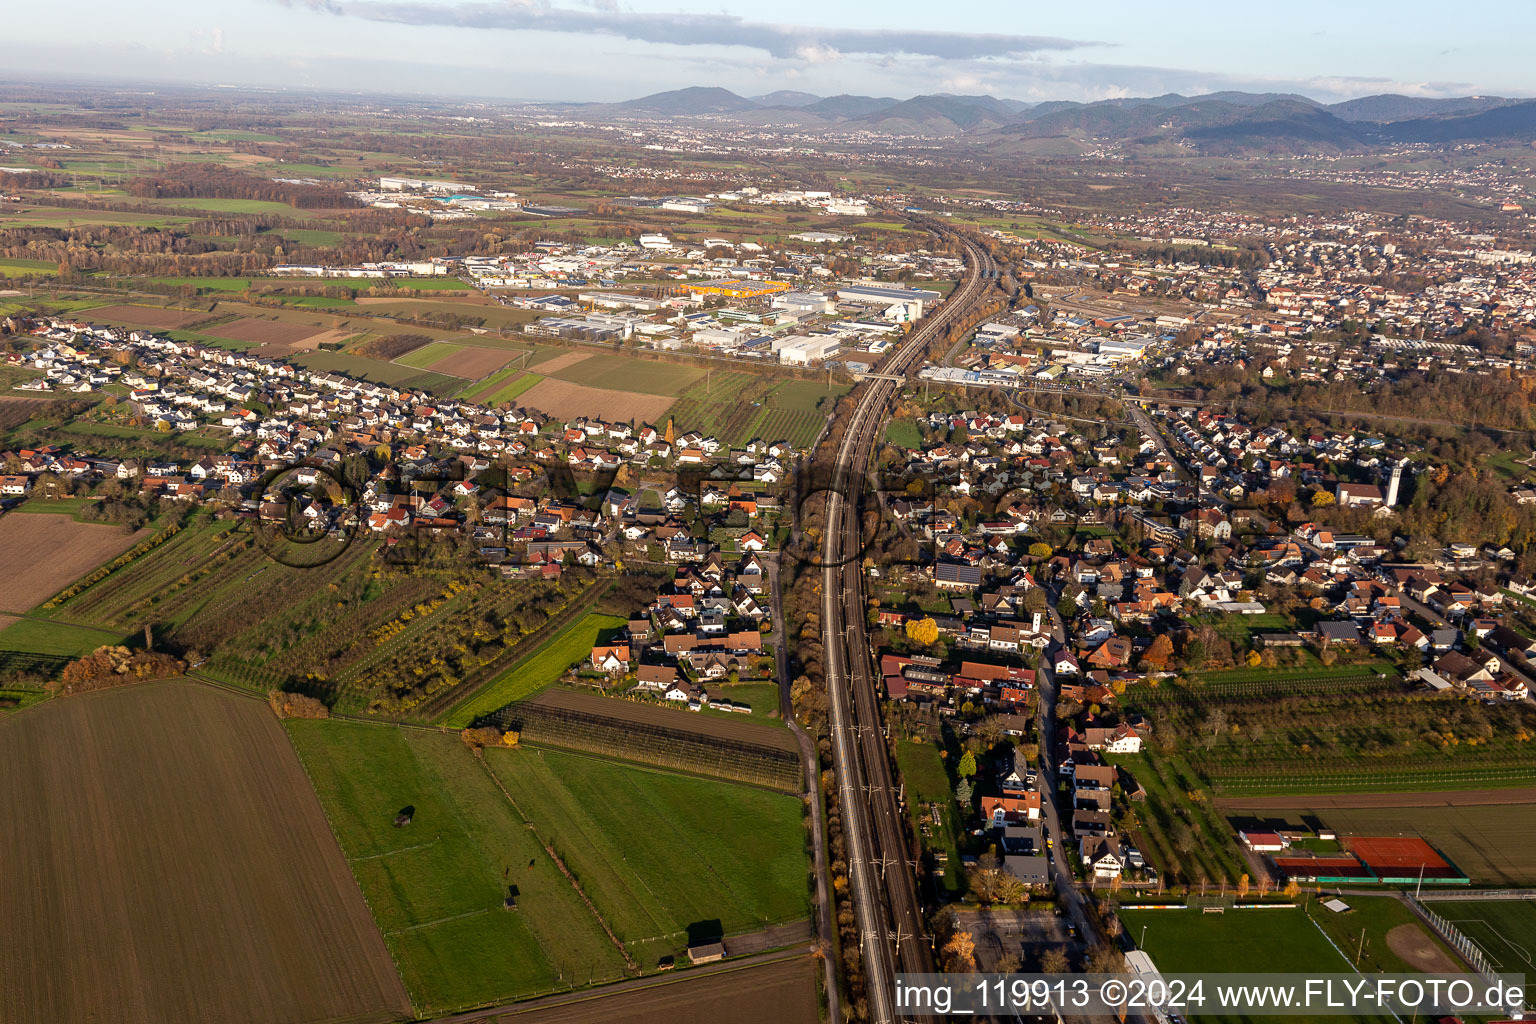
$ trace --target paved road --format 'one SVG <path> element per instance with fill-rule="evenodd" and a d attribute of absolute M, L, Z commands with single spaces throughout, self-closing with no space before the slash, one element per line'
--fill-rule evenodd
<path fill-rule="evenodd" d="M 1039 706 L 1038 711 L 1039 761 L 1042 823 L 1050 837 L 1052 872 L 1060 899 L 1070 921 L 1083 941 L 1097 944 L 1098 937 L 1091 925 L 1084 902 L 1084 895 L 1078 885 L 1069 859 L 1070 833 L 1062 824 L 1057 802 L 1058 765 L 1056 707 L 1058 688 L 1054 675 L 1046 661 L 1042 660 L 1037 676 Z M 1052 613 L 1056 632 L 1061 633 L 1061 625 Z"/>

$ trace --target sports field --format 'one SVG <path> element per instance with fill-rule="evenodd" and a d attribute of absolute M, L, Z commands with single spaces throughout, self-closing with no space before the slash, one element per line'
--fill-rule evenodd
<path fill-rule="evenodd" d="M 622 977 L 624 962 L 597 921 L 486 772 L 456 735 L 344 722 L 294 720 L 286 724 L 332 826 L 390 948 L 418 1012 L 438 1012 L 500 1000 L 511 1000 Z M 516 887 L 517 910 L 503 908 L 511 887 Z M 395 817 L 409 808 L 410 825 L 396 828 Z"/>
<path fill-rule="evenodd" d="M 1351 965 L 1302 909 L 1228 910 L 1221 914 L 1207 914 L 1200 910 L 1156 911 L 1124 907 L 1119 913 L 1127 933 L 1151 958 L 1162 973 L 1349 973 Z M 1294 1021 L 1299 1018 L 1224 1017 L 1210 1016 L 1201 1020 Z M 1378 1018 L 1354 1017 L 1357 1021 L 1368 1020 L 1383 1024 Z"/>
<path fill-rule="evenodd" d="M 1528 975 L 1528 993 L 1536 982 L 1536 899 L 1486 901 L 1435 900 L 1426 904 L 1428 908 L 1452 924 L 1480 948 L 1496 971 Z"/>
<path fill-rule="evenodd" d="M 1252 817 L 1269 823 L 1269 827 L 1305 827 L 1302 815 L 1309 815 L 1337 831 L 1342 836 L 1418 836 L 1431 845 L 1476 884 L 1501 885 L 1528 885 L 1536 883 L 1536 805 L 1528 802 L 1506 803 L 1476 803 L 1499 795 L 1495 790 L 1399 795 L 1423 806 L 1336 807 L 1319 804 L 1316 798 L 1291 798 L 1288 809 L 1278 810 L 1267 801 L 1256 806 L 1221 808 L 1232 817 Z"/>
<path fill-rule="evenodd" d="M 1276 971 L 1313 972 L 1345 971 L 1348 966 L 1301 909 L 1229 910 L 1221 914 L 1206 914 L 1199 910 L 1153 911 L 1124 907 L 1120 913 L 1129 934 L 1141 944 L 1143 927 L 1147 926 L 1143 948 L 1163 972 L 1199 971 L 1250 972 Z"/>
<path fill-rule="evenodd" d="M 0 916 L 8 953 L 0 956 L 0 1018 L 13 1024 L 97 1021 L 131 1024 L 398 1020 L 411 1010 L 391 960 L 282 729 L 264 704 L 186 682 L 143 683 L 55 700 L 0 720 L 0 812 L 9 826 L 0 831 Z"/>

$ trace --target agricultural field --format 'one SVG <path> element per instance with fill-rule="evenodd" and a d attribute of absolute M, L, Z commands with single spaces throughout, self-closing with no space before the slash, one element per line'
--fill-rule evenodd
<path fill-rule="evenodd" d="M 1536 710 L 1527 705 L 1488 706 L 1451 696 L 1431 696 L 1409 689 L 1389 666 L 1375 665 L 1284 670 L 1244 670 L 1210 675 L 1187 684 L 1137 688 L 1127 695 L 1126 706 L 1153 721 L 1157 744 L 1179 756 L 1219 796 L 1283 793 L 1375 792 L 1528 785 L 1536 779 L 1536 758 L 1531 758 L 1527 740 L 1536 730 Z"/>
<path fill-rule="evenodd" d="M 0 396 L 0 431 L 8 430 L 24 423 L 46 410 L 53 400 L 46 398 L 7 396 Z"/>
<path fill-rule="evenodd" d="M 585 615 L 527 655 L 448 715 L 445 724 L 455 728 L 465 727 L 513 702 L 525 699 L 554 684 L 571 666 L 585 661 L 593 646 L 605 643 L 623 630 L 625 619 L 593 612 Z"/>
<path fill-rule="evenodd" d="M 168 330 L 191 327 L 209 319 L 212 315 L 205 310 L 189 310 L 172 307 L 131 304 L 116 304 L 89 309 L 88 318 L 95 322 L 156 330 Z"/>
<path fill-rule="evenodd" d="M 323 328 L 252 317 L 243 317 L 233 321 L 205 328 L 204 332 L 217 337 L 267 346 L 295 347 L 305 340 L 323 332 Z"/>
<path fill-rule="evenodd" d="M 729 445 L 741 445 L 757 437 L 765 441 L 785 440 L 798 447 L 808 447 L 820 432 L 834 402 L 850 389 L 840 383 L 828 388 L 825 382 L 792 380 L 777 382 L 769 376 L 743 371 L 715 372 L 707 382 L 699 382 L 685 391 L 669 415 L 682 429 L 696 429 L 714 436 Z"/>
<path fill-rule="evenodd" d="M 0 601 L 0 611 L 18 613 L 29 611 L 77 579 L 128 551 L 149 538 L 153 532 L 147 529 L 131 533 L 119 526 L 78 522 L 69 516 L 0 514 L 0 576 L 8 581 Z"/>
<path fill-rule="evenodd" d="M 374 316 L 449 324 L 453 322 L 496 329 L 515 330 L 544 314 L 499 305 L 477 292 L 459 299 L 445 293 L 442 298 L 427 299 L 374 296 L 360 297 L 354 301 L 365 312 Z"/>
<path fill-rule="evenodd" d="M 680 956 L 691 937 L 743 934 L 808 917 L 811 909 L 801 800 L 743 785 L 625 765 L 593 757 L 525 746 L 514 750 L 487 750 L 485 758 L 544 841 L 553 845 L 633 957 L 647 969 L 664 956 Z"/>
<path fill-rule="evenodd" d="M 122 632 L 81 626 L 43 619 L 5 616 L 6 623 L 0 623 L 0 652 L 23 652 L 53 656 L 78 657 L 87 654 L 104 645 L 117 645 L 127 638 Z"/>
<path fill-rule="evenodd" d="M 518 405 L 538 410 L 558 419 L 568 420 L 586 417 L 599 417 L 611 421 L 630 421 L 638 423 L 657 423 L 673 404 L 673 398 L 627 391 L 593 388 L 545 377 L 517 397 Z"/>
<path fill-rule="evenodd" d="M 706 376 L 706 371 L 699 367 L 598 352 L 577 360 L 552 360 L 533 368 L 543 375 L 594 388 L 676 397 Z"/>
<path fill-rule="evenodd" d="M 493 386 L 475 393 L 471 400 L 494 406 L 503 403 L 516 403 L 519 397 L 543 380 L 538 374 L 514 372 L 510 377 L 503 377 Z"/>
<path fill-rule="evenodd" d="M 0 791 L 0 810 L 11 825 L 0 838 L 0 857 L 14 869 L 0 873 L 0 912 L 8 941 L 28 955 L 0 957 L 0 1018 L 19 1024 L 49 1024 L 62 1020 L 109 1020 L 135 1024 L 180 1020 L 211 1022 L 392 1021 L 412 1011 L 383 941 L 281 727 L 264 704 L 186 682 L 157 682 L 57 699 L 0 720 L 0 769 L 12 783 Z"/>
<path fill-rule="evenodd" d="M 57 276 L 58 270 L 57 264 L 42 260 L 37 260 L 17 258 L 5 258 L 0 260 L 0 277 L 20 277 Z"/>
<path fill-rule="evenodd" d="M 324 372 L 334 372 L 399 388 L 424 390 L 447 395 L 463 385 L 462 379 L 444 374 L 343 353 L 320 351 L 293 354 L 291 361 L 312 370 Z"/>
<path fill-rule="evenodd" d="M 19 204 L 7 203 L 0 210 L 0 229 L 39 227 L 135 226 L 150 228 L 161 228 L 185 224 L 191 219 L 183 216 L 123 211 L 107 211 L 46 206 L 24 203 Z"/>
<path fill-rule="evenodd" d="M 509 350 L 477 346 L 434 343 L 412 352 L 396 360 L 397 363 L 472 380 L 479 380 L 493 374 L 517 358 L 517 354 Z"/>
<path fill-rule="evenodd" d="M 494 1024 L 644 1024 L 728 1021 L 732 1024 L 818 1024 L 819 1007 L 815 962 L 802 957 L 788 957 L 756 965 L 701 976 L 691 972 L 659 976 L 643 987 L 626 987 L 621 993 L 597 994 L 547 1008 L 527 1009 L 495 1017 Z"/>
<path fill-rule="evenodd" d="M 1240 798 L 1230 807 L 1223 803 L 1220 809 L 1233 820 L 1260 820 L 1277 825 L 1281 822 L 1305 828 L 1304 819 L 1316 819 L 1344 838 L 1354 835 L 1379 836 L 1416 836 L 1425 840 L 1471 879 L 1474 885 L 1513 886 L 1536 885 L 1536 806 L 1527 801 L 1512 803 L 1479 803 L 1485 797 L 1477 792 L 1455 791 L 1444 793 L 1403 794 L 1412 798 L 1418 806 L 1314 806 L 1301 797 L 1284 809 L 1240 806 Z"/>
<path fill-rule="evenodd" d="M 625 962 L 602 927 L 483 764 L 452 734 L 336 721 L 294 720 L 285 723 L 347 860 L 360 885 L 419 1014 L 437 1013 L 617 980 L 625 975 Z M 393 824 L 402 813 L 411 820 L 404 828 Z M 503 906 L 508 895 L 515 896 L 516 909 Z"/>
<path fill-rule="evenodd" d="M 798 792 L 802 784 L 798 746 L 790 732 L 771 721 L 759 722 L 745 716 L 690 714 L 648 703 L 598 695 L 590 692 L 555 688 L 499 711 L 492 720 L 503 728 L 520 730 L 526 742 L 669 769 L 739 781 L 787 792 Z"/>
<path fill-rule="evenodd" d="M 63 599 L 40 611 L 56 620 L 130 634 L 148 624 L 199 659 L 206 658 L 201 670 L 225 682 L 259 691 L 297 685 L 344 710 L 391 715 L 419 714 L 498 675 L 514 659 L 519 642 L 588 592 L 588 583 L 575 571 L 553 582 L 487 580 L 470 568 L 440 569 L 422 565 L 405 572 L 382 563 L 370 543 L 361 541 L 344 550 L 321 571 L 276 563 L 248 531 L 197 518 L 179 532 L 154 535 L 160 541 L 110 573 L 64 590 Z M 15 517 L 77 525 L 62 515 Z"/>

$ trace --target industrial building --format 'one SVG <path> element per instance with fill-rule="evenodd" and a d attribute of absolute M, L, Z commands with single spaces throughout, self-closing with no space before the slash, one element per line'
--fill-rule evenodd
<path fill-rule="evenodd" d="M 641 318 L 592 313 L 582 316 L 569 318 L 545 317 L 523 328 L 528 335 L 558 337 L 574 340 L 601 342 L 627 339 L 631 337 L 637 327 L 645 321 Z"/>
<path fill-rule="evenodd" d="M 925 303 L 939 301 L 942 297 L 941 293 L 926 290 L 904 289 L 857 284 L 843 286 L 838 289 L 837 296 L 839 301 L 860 305 L 882 307 L 884 318 L 898 322 L 912 322 L 922 317 Z"/>
<path fill-rule="evenodd" d="M 782 282 L 739 280 L 717 280 L 690 285 L 690 293 L 695 300 L 707 296 L 717 295 L 734 299 L 748 299 L 768 296 L 791 290 L 792 285 Z"/>
<path fill-rule="evenodd" d="M 592 291 L 579 293 L 577 298 L 580 303 L 594 308 L 611 309 L 631 308 L 646 311 L 656 311 L 666 308 L 668 304 L 666 300 L 615 292 Z"/>
<path fill-rule="evenodd" d="M 1119 339 L 1104 339 L 1099 342 L 1098 354 L 1102 360 L 1122 361 L 1140 359 L 1145 355 L 1146 351 L 1153 343 L 1154 339 L 1144 336 L 1138 336 Z"/>
<path fill-rule="evenodd" d="M 802 366 L 823 361 L 839 350 L 841 346 L 841 339 L 830 335 L 818 335 L 816 336 L 790 336 L 774 339 L 771 344 L 771 350 L 777 355 L 780 362 L 787 365 L 798 365 Z"/>
<path fill-rule="evenodd" d="M 823 294 L 815 292 L 791 291 L 773 296 L 771 304 L 773 308 L 799 312 L 801 311 L 821 314 L 832 313 L 836 305 Z"/>

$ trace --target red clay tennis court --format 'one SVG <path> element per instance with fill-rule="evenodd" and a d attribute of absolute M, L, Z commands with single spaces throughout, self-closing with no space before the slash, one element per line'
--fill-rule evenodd
<path fill-rule="evenodd" d="M 1450 869 L 1451 865 L 1426 842 L 1419 837 L 1350 837 L 1348 844 L 1354 854 L 1379 876 L 1398 876 L 1423 870 L 1426 875 L 1433 876 Z"/>

